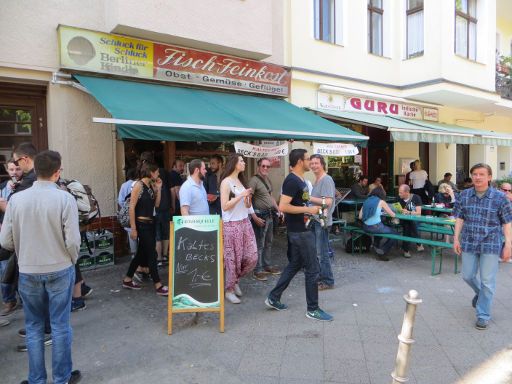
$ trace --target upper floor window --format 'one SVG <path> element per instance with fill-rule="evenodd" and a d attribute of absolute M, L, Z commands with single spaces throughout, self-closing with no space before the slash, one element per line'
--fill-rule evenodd
<path fill-rule="evenodd" d="M 383 54 L 383 0 L 368 0 L 368 51 L 373 54 L 382 56 Z"/>
<path fill-rule="evenodd" d="M 456 54 L 472 60 L 476 60 L 477 48 L 476 50 L 477 34 L 477 20 L 476 16 L 477 4 L 477 0 L 456 0 L 455 19 L 455 52 Z"/>
<path fill-rule="evenodd" d="M 424 51 L 424 0 L 407 0 L 407 9 L 406 13 L 407 17 L 407 58 L 410 58 L 423 55 Z"/>
<path fill-rule="evenodd" d="M 342 44 L 343 37 L 342 32 L 342 0 L 314 0 L 315 26 L 315 39 L 335 44 Z"/>

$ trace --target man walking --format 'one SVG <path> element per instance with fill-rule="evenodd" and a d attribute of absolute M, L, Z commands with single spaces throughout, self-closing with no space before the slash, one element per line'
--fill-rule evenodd
<path fill-rule="evenodd" d="M 249 186 L 253 191 L 252 203 L 254 210 L 252 217 L 252 224 L 255 234 L 258 251 L 258 261 L 255 269 L 253 273 L 254 278 L 261 281 L 267 281 L 267 274 L 280 275 L 281 273 L 277 267 L 270 265 L 271 253 L 273 238 L 273 211 L 278 212 L 278 206 L 272 194 L 272 185 L 268 176 L 271 165 L 269 158 L 262 158 L 257 161 L 257 174 L 249 180 Z"/>
<path fill-rule="evenodd" d="M 492 178 L 492 169 L 488 164 L 478 163 L 469 170 L 474 186 L 461 192 L 456 202 L 453 214 L 456 218 L 453 249 L 458 255 L 462 254 L 462 278 L 476 292 L 471 304 L 476 310 L 476 328 L 480 330 L 487 329 L 491 315 L 491 306 L 495 290 L 499 256 L 501 252 L 504 261 L 508 261 L 511 255 L 512 243 L 511 223 L 512 219 L 512 205 L 503 193 L 489 186 Z M 503 246 L 503 234 L 506 238 Z"/>
<path fill-rule="evenodd" d="M 310 167 L 315 176 L 315 181 L 313 185 L 311 201 L 319 209 L 323 209 L 324 216 L 323 223 L 318 219 L 312 221 L 312 230 L 315 235 L 316 254 L 320 264 L 320 273 L 318 285 L 319 290 L 333 289 L 334 283 L 334 279 L 329 252 L 329 231 L 332 224 L 332 214 L 334 210 L 335 184 L 331 176 L 326 173 L 326 162 L 322 155 L 316 154 L 311 156 Z M 317 210 L 316 214 L 320 213 Z"/>
<path fill-rule="evenodd" d="M 280 211 L 284 213 L 288 233 L 289 261 L 274 289 L 270 292 L 265 302 L 268 307 L 278 310 L 287 310 L 287 305 L 280 302 L 281 296 L 295 275 L 303 268 L 305 269 L 305 281 L 307 308 L 306 317 L 322 321 L 332 321 L 333 317 L 319 308 L 318 301 L 318 284 L 319 264 L 316 256 L 315 241 L 313 232 L 307 228 L 308 215 L 318 214 L 318 207 L 307 206 L 310 199 L 308 187 L 304 180 L 304 173 L 309 170 L 310 159 L 305 149 L 293 149 L 289 155 L 289 163 L 292 171 L 284 180 L 279 206 Z"/>
<path fill-rule="evenodd" d="M 179 198 L 181 206 L 181 216 L 196 215 L 209 215 L 209 208 L 207 198 L 207 194 L 203 184 L 206 173 L 205 163 L 201 160 L 195 159 L 189 163 L 189 177 L 181 187 L 179 193 Z"/>
<path fill-rule="evenodd" d="M 49 312 L 52 331 L 52 375 L 54 384 L 75 383 L 81 378 L 80 370 L 72 371 L 71 349 L 72 333 L 70 323 L 71 301 L 75 277 L 74 265 L 77 260 L 81 240 L 79 230 L 78 210 L 75 199 L 68 193 L 59 189 L 55 183 L 60 178 L 61 156 L 55 151 L 43 151 L 35 157 L 34 163 L 37 180 L 31 188 L 13 195 L 9 202 L 0 234 L 0 243 L 4 248 L 15 251 L 18 257 L 19 271 L 19 292 L 24 304 L 26 335 L 29 359 L 29 379 L 21 383 L 46 383 L 47 377 L 44 359 L 44 340 L 45 318 Z"/>
<path fill-rule="evenodd" d="M 205 189 L 207 193 L 207 197 L 209 205 L 210 214 L 215 215 L 222 215 L 220 200 L 220 178 L 222 171 L 224 159 L 219 155 L 215 155 L 210 158 L 209 165 L 210 169 L 205 178 L 204 185 Z"/>

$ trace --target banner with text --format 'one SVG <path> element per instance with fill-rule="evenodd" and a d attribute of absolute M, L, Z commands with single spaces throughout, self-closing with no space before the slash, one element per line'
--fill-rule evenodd
<path fill-rule="evenodd" d="M 259 93 L 285 97 L 289 95 L 291 80 L 290 70 L 277 65 L 248 59 L 205 51 L 148 41 L 65 26 L 59 26 L 60 60 L 62 68 L 157 80 Z"/>
<path fill-rule="evenodd" d="M 332 156 L 336 157 L 347 156 L 352 156 L 356 155 L 360 152 L 357 147 L 351 144 L 333 143 L 313 143 L 313 154 L 319 154 L 323 156 Z"/>
<path fill-rule="evenodd" d="M 261 158 L 269 158 L 286 156 L 288 153 L 288 144 L 287 142 L 281 145 L 271 147 L 261 146 L 240 142 L 234 142 L 235 152 L 245 157 L 258 159 Z"/>

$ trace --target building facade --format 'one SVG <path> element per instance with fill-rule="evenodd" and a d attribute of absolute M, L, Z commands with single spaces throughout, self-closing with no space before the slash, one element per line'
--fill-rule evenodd
<path fill-rule="evenodd" d="M 497 51 L 510 53 L 512 17 L 511 3 L 505 0 L 451 0 L 447 1 L 425 0 L 303 0 L 288 1 L 285 12 L 287 16 L 286 63 L 292 70 L 292 87 L 291 102 L 302 107 L 313 109 L 325 117 L 368 135 L 371 139 L 360 157 L 335 160 L 335 168 L 341 166 L 347 169 L 359 167 L 372 178 L 383 177 L 391 189 L 399 183 L 411 159 L 421 159 L 433 183 L 442 178 L 445 172 L 451 172 L 459 183 L 467 176 L 471 164 L 485 162 L 491 165 L 497 177 L 504 177 L 511 172 L 512 98 L 506 93 L 511 83 L 497 90 Z M 342 173 L 336 175 L 342 184 L 348 175 Z"/>

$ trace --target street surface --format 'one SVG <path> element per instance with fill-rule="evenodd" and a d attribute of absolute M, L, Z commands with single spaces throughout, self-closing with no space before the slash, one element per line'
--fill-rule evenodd
<path fill-rule="evenodd" d="M 226 333 L 218 333 L 218 315 L 214 314 L 179 314 L 174 316 L 174 332 L 171 337 L 166 334 L 166 299 L 155 295 L 149 281 L 141 292 L 121 289 L 121 280 L 128 267 L 127 257 L 114 267 L 84 273 L 86 281 L 95 290 L 87 302 L 87 310 L 71 314 L 74 333 L 73 354 L 74 368 L 82 370 L 82 383 L 234 383 L 297 384 L 334 383 L 357 384 L 390 384 L 405 307 L 403 295 L 415 288 L 424 302 L 418 306 L 414 331 L 409 383 L 441 384 L 454 382 L 471 369 L 508 345 L 512 339 L 512 264 L 500 264 L 497 292 L 495 297 L 493 318 L 487 331 L 476 331 L 474 310 L 471 306 L 472 292 L 459 275 L 453 275 L 453 255 L 451 251 L 446 252 L 442 275 L 430 277 L 430 256 L 428 250 L 407 260 L 394 248 L 389 262 L 379 262 L 370 254 L 350 256 L 337 244 L 334 266 L 336 289 L 320 292 L 320 306 L 336 317 L 332 323 L 321 323 L 305 318 L 305 299 L 303 274 L 298 274 L 281 300 L 289 305 L 289 310 L 280 312 L 267 309 L 264 304 L 265 297 L 278 278 L 272 277 L 265 283 L 246 277 L 241 283 L 244 296 L 240 305 L 226 304 Z M 15 332 L 24 325 L 22 310 L 9 317 L 11 324 L 0 329 L 0 381 L 5 384 L 17 383 L 26 378 L 28 362 L 26 353 L 16 352 L 16 345 L 23 341 Z M 285 240 L 280 235 L 275 241 L 274 254 L 280 266 L 286 262 Z M 50 347 L 47 347 L 47 365 L 51 379 Z M 162 269 L 161 276 L 167 282 L 167 269 Z"/>

